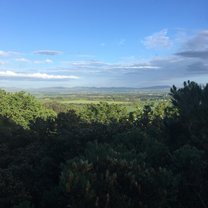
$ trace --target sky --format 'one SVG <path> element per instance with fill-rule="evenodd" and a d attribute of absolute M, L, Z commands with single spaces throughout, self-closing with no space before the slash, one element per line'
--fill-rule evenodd
<path fill-rule="evenodd" d="M 0 87 L 31 88 L 54 87 L 74 87 L 78 86 L 97 87 L 143 87 L 163 85 L 180 85 L 187 80 L 192 80 L 202 84 L 208 83 L 208 0 L 202 0 L 0 0 Z"/>

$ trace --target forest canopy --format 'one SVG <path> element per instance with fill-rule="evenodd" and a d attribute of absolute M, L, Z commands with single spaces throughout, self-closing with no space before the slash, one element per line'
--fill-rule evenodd
<path fill-rule="evenodd" d="M 178 208 L 187 207 L 191 208 L 202 207 L 208 207 L 208 121 L 208 84 L 204 86 L 188 81 L 181 89 L 174 86 L 170 89 L 170 101 L 162 101 L 154 105 L 145 105 L 129 113 L 123 106 L 102 102 L 98 104 L 88 104 L 82 109 L 67 109 L 62 106 L 53 105 L 50 109 L 34 97 L 24 92 L 11 93 L 1 90 L 0 97 L 0 207 L 9 208 L 64 208 L 68 207 L 79 208 L 87 207 L 114 208 L 146 208 L 164 208 L 171 207 Z M 56 113 L 53 109 L 58 109 Z"/>

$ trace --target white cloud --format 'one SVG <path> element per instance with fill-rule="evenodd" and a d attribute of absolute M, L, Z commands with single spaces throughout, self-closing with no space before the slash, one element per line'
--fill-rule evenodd
<path fill-rule="evenodd" d="M 14 59 L 18 62 L 22 62 L 26 63 L 30 62 L 30 60 L 25 58 L 16 58 L 18 59 Z"/>
<path fill-rule="evenodd" d="M 86 67 L 96 67 L 106 65 L 108 64 L 102 62 L 98 60 L 80 60 L 82 61 L 77 61 L 69 62 L 68 64 L 71 66 Z"/>
<path fill-rule="evenodd" d="M 80 61 L 70 62 L 67 64 L 67 68 L 63 69 L 63 68 L 59 70 L 63 71 L 67 71 L 84 73 L 97 73 L 104 72 L 113 73 L 117 73 L 127 71 L 134 71 L 151 70 L 155 70 L 160 69 L 160 66 L 154 65 L 148 62 L 140 62 L 137 60 L 134 61 L 134 62 L 126 64 L 127 63 L 110 63 L 104 62 L 97 60 L 87 60 L 85 61 Z"/>
<path fill-rule="evenodd" d="M 46 59 L 45 62 L 46 63 L 51 64 L 49 63 L 53 63 L 53 61 L 49 59 Z"/>
<path fill-rule="evenodd" d="M 6 57 L 12 55 L 17 55 L 20 53 L 13 51 L 6 51 L 0 50 L 0 57 Z"/>
<path fill-rule="evenodd" d="M 120 65 L 119 68 L 128 69 L 142 69 L 146 70 L 149 69 L 159 69 L 160 67 L 159 66 L 147 65 L 131 64 L 133 65 Z"/>
<path fill-rule="evenodd" d="M 37 60 L 33 62 L 36 64 L 50 64 L 54 62 L 50 59 L 45 59 L 47 60 Z"/>
<path fill-rule="evenodd" d="M 9 52 L 0 50 L 0 55 L 1 57 L 5 57 L 9 55 Z"/>
<path fill-rule="evenodd" d="M 142 61 L 140 59 L 136 60 L 132 60 L 132 62 L 127 64 L 125 63 L 109 63 L 93 60 L 95 61 L 81 61 L 72 63 L 65 71 L 78 73 L 83 75 L 85 77 L 90 80 L 91 79 L 102 80 L 106 79 L 106 83 L 110 79 L 115 79 L 115 83 L 122 83 L 126 86 L 137 86 L 142 82 L 157 83 L 161 83 L 165 80 L 171 84 L 174 84 L 173 80 L 180 79 L 185 80 L 190 79 L 194 79 L 196 76 L 204 74 L 206 77 L 208 74 L 208 62 L 200 59 L 196 61 L 195 58 L 190 58 L 188 59 L 180 56 L 176 56 L 172 55 L 172 56 L 156 58 Z"/>
<path fill-rule="evenodd" d="M 35 64 L 50 64 L 54 62 L 50 59 L 40 60 L 31 61 L 30 59 L 24 58 L 16 58 L 15 60 L 18 62 L 22 62 L 27 63 L 31 62 Z"/>
<path fill-rule="evenodd" d="M 11 71 L 0 71 L 0 77 L 4 77 L 17 78 L 26 78 L 43 79 L 49 79 L 47 80 L 52 79 L 79 79 L 79 77 L 77 76 L 72 76 L 74 75 L 69 76 L 63 75 L 52 75 L 44 73 L 19 73 Z"/>
<path fill-rule="evenodd" d="M 165 29 L 153 34 L 149 36 L 145 37 L 146 38 L 142 41 L 145 47 L 147 48 L 160 49 L 164 48 L 168 48 L 172 46 L 172 42 L 169 36 L 167 36 L 168 31 L 166 30 L 168 29 Z"/>

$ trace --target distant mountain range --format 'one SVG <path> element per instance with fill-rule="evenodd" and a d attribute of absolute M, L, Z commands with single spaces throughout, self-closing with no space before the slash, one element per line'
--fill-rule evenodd
<path fill-rule="evenodd" d="M 38 88 L 29 89 L 9 88 L 0 88 L 9 91 L 24 91 L 28 92 L 32 94 L 54 94 L 58 95 L 65 94 L 78 94 L 76 93 L 85 94 L 93 94 L 102 93 L 106 94 L 117 93 L 150 93 L 150 92 L 154 93 L 169 92 L 170 88 L 170 86 L 166 85 L 162 85 L 160 86 L 154 86 L 138 88 L 122 87 L 70 87 L 72 88 L 64 87 L 58 87 Z"/>
<path fill-rule="evenodd" d="M 154 93 L 169 92 L 170 88 L 170 86 L 151 86 L 153 87 L 137 88 L 117 87 L 74 87 L 70 88 L 60 87 L 44 88 L 36 89 L 32 89 L 26 90 L 32 94 L 54 94 L 58 95 L 65 94 L 104 94 L 123 93 L 150 93 L 150 92 Z"/>

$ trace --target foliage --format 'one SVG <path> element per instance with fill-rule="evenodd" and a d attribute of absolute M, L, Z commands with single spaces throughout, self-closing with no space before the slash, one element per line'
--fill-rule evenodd
<path fill-rule="evenodd" d="M 95 104 L 87 105 L 86 107 L 81 114 L 81 118 L 86 121 L 88 122 L 95 123 L 99 123 L 108 124 L 114 122 L 118 122 L 122 120 L 127 116 L 127 112 L 125 108 L 120 107 L 120 106 L 115 104 L 111 104 L 111 105 L 105 102 L 100 102 L 99 104 Z"/>
<path fill-rule="evenodd" d="M 91 144 L 86 151 L 84 158 L 76 158 L 68 161 L 62 173 L 61 180 L 68 195 L 68 202 L 71 207 L 117 207 L 153 207 L 151 206 L 159 207 L 167 205 L 167 200 L 170 196 L 169 192 L 171 187 L 174 185 L 171 179 L 172 173 L 164 168 L 155 168 L 149 167 L 139 158 L 134 158 L 136 154 L 126 151 L 128 152 L 117 151 L 106 145 Z M 146 196 L 151 196 L 151 200 Z"/>
<path fill-rule="evenodd" d="M 0 91 L 1 98 L 0 103 L 0 207 L 9 208 L 65 208 L 69 207 L 78 208 L 91 207 L 110 208 L 119 207 L 123 208 L 138 207 L 165 208 L 169 207 L 180 208 L 187 207 L 191 208 L 208 207 L 208 128 L 208 85 L 201 86 L 194 82 L 184 82 L 184 87 L 177 89 L 174 85 L 170 91 L 171 101 L 166 100 L 141 102 L 137 104 L 137 110 L 128 113 L 124 107 L 115 104 L 111 105 L 107 103 L 91 104 L 79 109 L 50 104 L 48 109 L 32 96 L 23 92 L 11 93 Z"/>
<path fill-rule="evenodd" d="M 0 98 L 1 96 L 0 103 L 0 115 L 10 119 L 15 122 L 15 123 L 24 127 L 24 128 L 28 128 L 29 122 L 33 121 L 37 118 L 41 118 L 45 119 L 49 116 L 55 116 L 54 112 L 43 107 L 40 102 L 39 102 L 32 96 L 24 92 L 10 93 L 4 91 L 0 91 Z"/>

